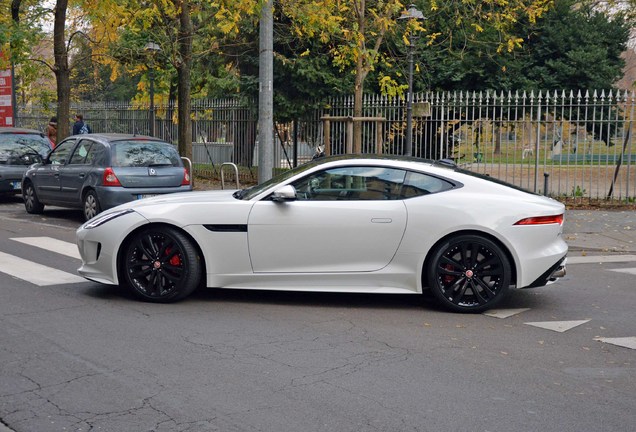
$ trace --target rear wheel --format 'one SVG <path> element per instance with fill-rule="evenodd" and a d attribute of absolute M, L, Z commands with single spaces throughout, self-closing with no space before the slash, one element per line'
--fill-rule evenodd
<path fill-rule="evenodd" d="M 139 232 L 128 242 L 124 252 L 124 260 L 122 268 L 122 277 L 135 295 L 145 301 L 160 303 L 165 303 L 181 300 L 193 292 L 198 285 L 201 277 L 200 258 L 195 247 L 187 237 L 175 229 L 166 227 L 152 227 Z"/>
<path fill-rule="evenodd" d="M 43 213 L 44 205 L 40 202 L 38 198 L 33 184 L 29 181 L 27 181 L 24 186 L 23 193 L 22 191 L 26 211 L 30 214 L 39 214 Z"/>
<path fill-rule="evenodd" d="M 83 212 L 85 220 L 87 221 L 95 216 L 101 212 L 101 207 L 95 191 L 94 190 L 90 190 L 85 193 L 83 204 Z"/>
<path fill-rule="evenodd" d="M 427 270 L 428 284 L 434 296 L 441 302 L 443 306 L 453 311 L 464 312 L 481 312 L 497 305 L 506 294 L 511 280 L 511 265 L 504 251 L 494 242 L 486 238 L 476 235 L 458 235 L 439 245 L 434 251 Z"/>

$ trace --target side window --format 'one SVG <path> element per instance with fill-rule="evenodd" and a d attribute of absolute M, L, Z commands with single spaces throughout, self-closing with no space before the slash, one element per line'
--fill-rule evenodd
<path fill-rule="evenodd" d="M 78 164 L 83 164 L 87 163 L 86 158 L 89 153 L 90 149 L 92 145 L 92 142 L 84 139 L 80 141 L 79 145 L 76 148 L 71 157 L 69 164 L 77 165 Z"/>
<path fill-rule="evenodd" d="M 73 148 L 76 142 L 77 141 L 72 139 L 64 141 L 58 145 L 56 147 L 51 153 L 48 159 L 52 165 L 63 165 L 67 163 L 68 159 Z"/>
<path fill-rule="evenodd" d="M 87 155 L 84 163 L 89 165 L 98 164 L 102 163 L 105 150 L 104 146 L 100 143 L 94 142 L 90 148 Z"/>
<path fill-rule="evenodd" d="M 299 200 L 384 200 L 399 199 L 399 192 L 407 172 L 399 169 L 376 167 L 369 167 L 348 167 L 336 168 L 311 174 L 293 183 Z"/>
<path fill-rule="evenodd" d="M 442 191 L 452 189 L 453 185 L 446 181 L 433 176 L 428 175 L 421 173 L 409 172 L 406 177 L 404 184 L 401 189 L 400 194 L 400 198 L 409 198 Z"/>

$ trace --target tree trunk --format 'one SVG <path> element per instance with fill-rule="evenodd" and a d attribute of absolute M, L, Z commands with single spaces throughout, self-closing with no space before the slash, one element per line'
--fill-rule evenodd
<path fill-rule="evenodd" d="M 192 48 L 193 26 L 190 14 L 190 9 L 188 0 L 183 0 L 176 2 L 180 10 L 179 17 L 180 21 L 179 36 L 179 53 L 181 58 L 177 68 L 178 78 L 178 141 L 179 154 L 192 160 L 192 125 L 190 116 L 191 106 L 190 94 L 191 86 L 191 80 L 190 75 L 192 59 Z"/>
<path fill-rule="evenodd" d="M 58 98 L 57 113 L 58 124 L 57 131 L 57 143 L 69 136 L 70 114 L 70 74 L 68 62 L 68 54 L 66 46 L 65 33 L 65 25 L 68 0 L 57 0 L 55 8 L 54 31 L 54 56 L 55 60 L 54 71 L 56 79 L 57 89 L 57 100 Z"/>
<path fill-rule="evenodd" d="M 365 69 L 365 43 L 364 38 L 365 26 L 366 0 L 359 0 L 358 7 L 358 32 L 363 36 L 358 39 L 358 54 L 356 64 L 356 69 L 354 91 L 354 118 L 362 117 L 363 113 L 363 89 L 364 81 L 368 72 Z M 361 151 L 362 147 L 362 123 L 359 121 L 354 121 L 353 128 L 353 152 Z"/>
<path fill-rule="evenodd" d="M 501 124 L 499 123 L 495 123 L 495 143 L 494 154 L 499 155 L 501 154 L 501 140 L 502 142 L 501 135 Z"/>

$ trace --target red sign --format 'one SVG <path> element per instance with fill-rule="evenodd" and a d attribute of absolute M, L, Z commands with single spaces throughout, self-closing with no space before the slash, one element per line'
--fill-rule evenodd
<path fill-rule="evenodd" d="M 0 70 L 0 127 L 7 126 L 14 126 L 13 121 L 12 91 L 12 84 L 11 69 L 6 69 L 4 70 Z M 0 56 L 2 56 L 1 52 Z"/>

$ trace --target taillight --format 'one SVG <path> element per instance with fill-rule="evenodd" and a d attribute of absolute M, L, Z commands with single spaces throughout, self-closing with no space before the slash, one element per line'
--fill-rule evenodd
<path fill-rule="evenodd" d="M 190 175 L 187 169 L 185 167 L 184 170 L 184 175 L 182 181 L 181 186 L 185 186 L 190 185 L 191 181 L 190 179 Z"/>
<path fill-rule="evenodd" d="M 103 186 L 121 186 L 121 184 L 111 167 L 107 167 L 104 171 L 103 176 Z"/>
<path fill-rule="evenodd" d="M 564 218 L 564 214 L 559 214 L 557 215 L 545 216 L 541 216 L 525 218 L 515 223 L 515 225 L 538 225 L 553 224 L 557 224 L 562 225 Z"/>

